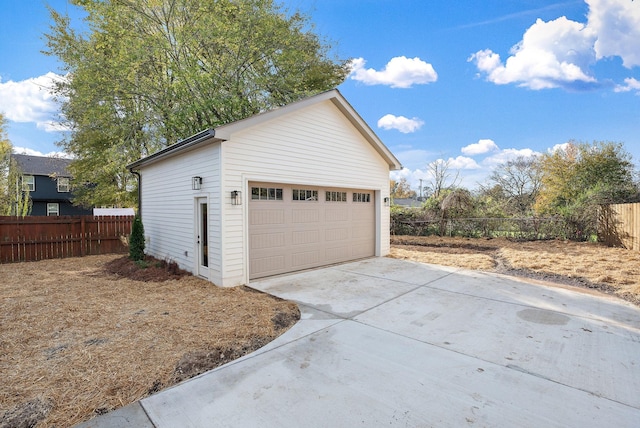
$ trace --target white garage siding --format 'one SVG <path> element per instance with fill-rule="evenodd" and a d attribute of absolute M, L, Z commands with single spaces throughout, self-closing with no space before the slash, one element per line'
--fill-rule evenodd
<path fill-rule="evenodd" d="M 184 269 L 194 273 L 196 253 L 194 235 L 195 197 L 208 197 L 209 209 L 209 278 L 213 283 L 221 283 L 221 254 L 220 189 L 219 185 L 220 175 L 220 143 L 210 143 L 203 147 L 162 160 L 147 166 L 140 171 L 142 178 L 142 195 L 141 202 L 143 223 L 148 240 L 145 252 L 160 259 L 170 259 L 177 262 Z M 202 190 L 192 190 L 191 178 L 195 176 L 203 177 Z"/>
<path fill-rule="evenodd" d="M 370 192 L 372 204 L 365 214 L 368 218 L 366 225 L 355 222 L 337 226 L 335 230 L 321 231 L 328 240 L 346 239 L 338 231 L 349 229 L 349 236 L 354 238 L 353 245 L 349 244 L 350 256 L 346 256 L 346 247 L 342 244 L 340 260 L 370 255 L 383 256 L 389 252 L 389 207 L 383 202 L 389 198 L 389 170 L 402 168 L 399 162 L 337 90 L 331 90 L 266 113 L 198 133 L 150 156 L 132 163 L 128 167 L 142 175 L 141 208 L 148 241 L 147 252 L 159 258 L 170 258 L 189 271 L 207 274 L 209 280 L 220 286 L 246 285 L 250 278 L 249 218 L 250 182 L 342 189 Z M 209 268 L 196 266 L 196 210 L 199 196 L 208 198 Z M 191 190 L 191 179 L 194 175 L 203 177 L 202 190 Z M 232 204 L 231 191 L 241 191 L 241 204 Z M 296 264 L 306 257 L 304 251 L 296 256 Z M 367 235 L 367 243 L 355 241 Z M 338 210 L 329 209 L 329 217 Z"/>
<path fill-rule="evenodd" d="M 384 198 L 389 196 L 389 166 L 330 100 L 299 109 L 270 121 L 233 134 L 222 146 L 222 164 L 223 214 L 225 221 L 222 231 L 225 251 L 224 276 L 229 281 L 225 285 L 245 284 L 248 279 L 248 222 L 243 220 L 248 218 L 249 182 L 269 182 L 328 187 L 371 190 L 375 195 L 376 227 L 380 235 L 376 237 L 375 255 L 386 255 L 389 250 L 389 208 L 382 205 Z M 240 190 L 244 193 L 242 207 L 230 205 L 230 193 L 234 190 Z"/>

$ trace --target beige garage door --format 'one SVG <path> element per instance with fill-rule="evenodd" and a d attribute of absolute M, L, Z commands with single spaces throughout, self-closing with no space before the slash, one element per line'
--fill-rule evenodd
<path fill-rule="evenodd" d="M 249 258 L 251 279 L 361 258 L 375 255 L 375 213 L 374 192 L 369 190 L 347 189 L 275 184 L 271 183 L 249 183 Z"/>

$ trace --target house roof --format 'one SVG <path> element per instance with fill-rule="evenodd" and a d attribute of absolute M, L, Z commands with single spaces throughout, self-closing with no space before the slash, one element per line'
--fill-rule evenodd
<path fill-rule="evenodd" d="M 391 170 L 400 170 L 402 166 L 399 161 L 384 144 L 375 133 L 348 102 L 336 88 L 269 111 L 211 129 L 205 130 L 146 157 L 129 164 L 127 168 L 131 170 L 139 168 L 184 151 L 189 150 L 205 142 L 229 140 L 233 133 L 251 127 L 256 126 L 299 109 L 329 100 L 335 105 L 387 163 Z"/>
<path fill-rule="evenodd" d="M 393 205 L 398 206 L 412 208 L 417 208 L 421 207 L 423 202 L 415 198 L 394 198 L 392 202 Z"/>
<path fill-rule="evenodd" d="M 57 176 L 70 177 L 70 175 L 67 168 L 71 161 L 70 159 L 27 155 L 19 154 L 12 154 L 11 156 L 18 164 L 23 174 L 32 175 Z"/>

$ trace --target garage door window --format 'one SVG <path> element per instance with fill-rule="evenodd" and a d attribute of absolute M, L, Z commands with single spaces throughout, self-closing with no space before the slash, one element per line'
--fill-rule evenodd
<path fill-rule="evenodd" d="M 326 191 L 326 201 L 329 202 L 347 202 L 347 192 L 330 191 Z"/>
<path fill-rule="evenodd" d="M 292 197 L 294 201 L 318 201 L 318 190 L 298 189 L 293 189 L 293 195 Z"/>
<path fill-rule="evenodd" d="M 354 192 L 353 195 L 353 202 L 369 203 L 370 201 L 370 193 L 362 193 Z"/>
<path fill-rule="evenodd" d="M 252 187 L 251 194 L 251 200 L 274 200 L 283 201 L 283 188 L 274 188 Z"/>

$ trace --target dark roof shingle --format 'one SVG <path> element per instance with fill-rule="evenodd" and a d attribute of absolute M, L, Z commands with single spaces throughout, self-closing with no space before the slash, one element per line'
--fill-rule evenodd
<path fill-rule="evenodd" d="M 71 161 L 70 159 L 36 156 L 17 154 L 10 155 L 16 160 L 23 174 L 34 175 L 42 175 L 49 176 L 53 175 L 57 176 L 70 177 L 70 175 L 67 168 Z"/>

